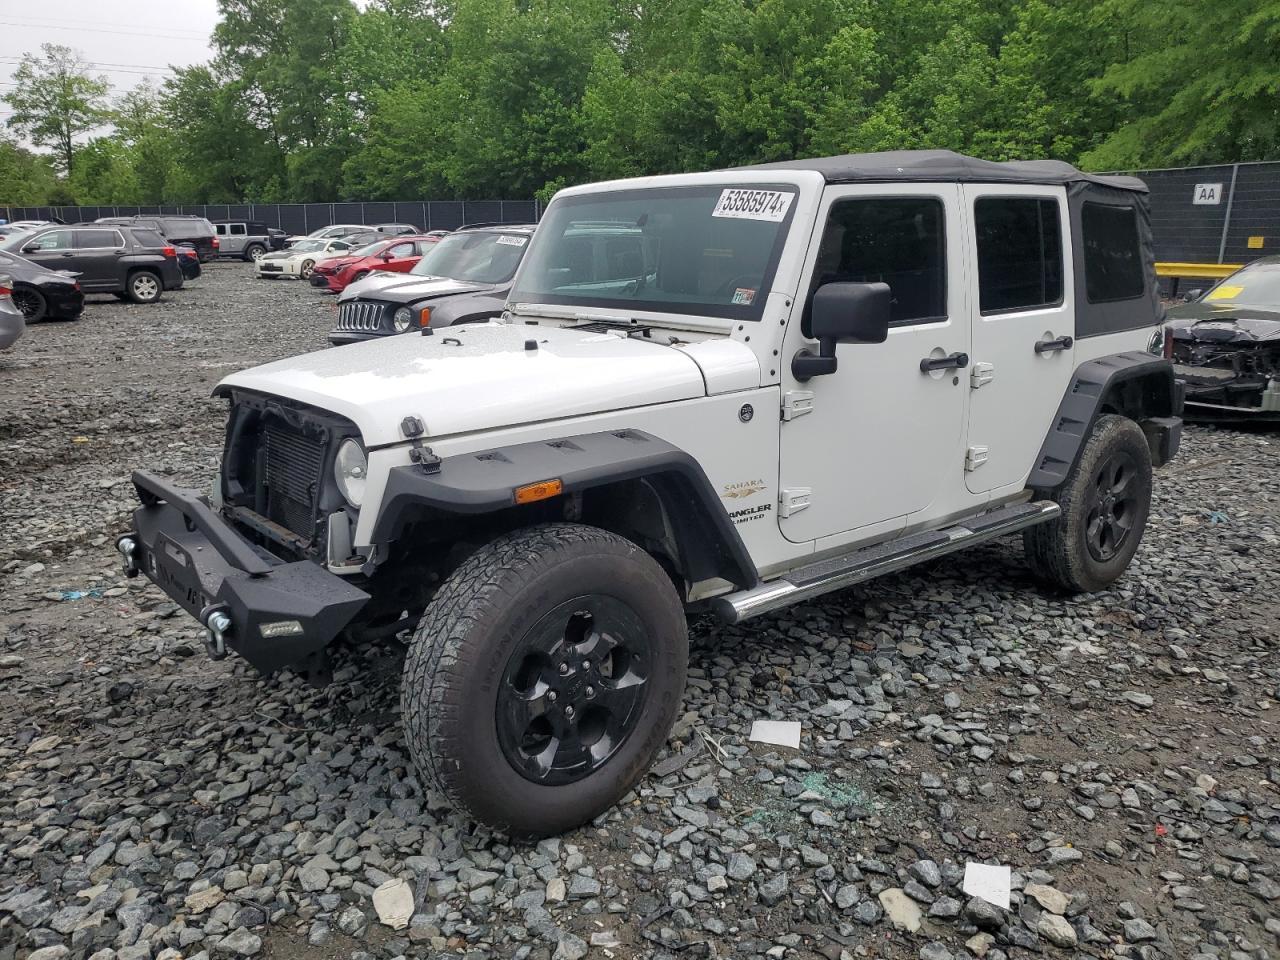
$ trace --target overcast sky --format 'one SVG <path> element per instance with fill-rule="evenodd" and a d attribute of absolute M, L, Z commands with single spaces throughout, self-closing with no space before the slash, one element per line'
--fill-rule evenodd
<path fill-rule="evenodd" d="M 91 66 L 92 74 L 107 77 L 116 95 L 148 79 L 158 86 L 170 73 L 170 68 L 205 62 L 212 56 L 208 40 L 217 21 L 216 0 L 39 0 L 0 0 L 0 94 L 13 90 L 12 75 L 23 53 L 38 53 L 42 43 L 57 43 L 76 49 Z M 0 123 L 6 120 L 11 112 L 6 104 L 0 102 Z"/>

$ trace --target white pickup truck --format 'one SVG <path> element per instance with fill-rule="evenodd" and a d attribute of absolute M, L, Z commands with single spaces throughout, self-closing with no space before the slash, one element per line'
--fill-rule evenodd
<path fill-rule="evenodd" d="M 1023 535 L 1029 565 L 1049 583 L 1070 591 L 1101 591 L 1123 574 L 1144 535 L 1153 471 L 1177 452 L 1182 398 L 1168 361 L 1148 351 L 1160 323 L 1144 184 L 1131 178 L 1090 176 L 1058 162 L 989 163 L 941 151 L 836 157 L 566 188 L 550 202 L 517 275 L 501 320 L 383 339 L 271 363 L 227 377 L 215 391 L 231 402 L 222 472 L 209 498 L 141 470 L 133 476 L 142 504 L 118 545 L 129 573 L 145 573 L 205 625 L 211 654 L 234 650 L 262 670 L 319 664 L 331 639 L 413 631 L 402 683 L 406 740 L 421 774 L 473 818 L 515 834 L 551 834 L 605 811 L 644 774 L 680 708 L 687 663 L 686 614 L 709 609 L 733 623 L 1010 533 Z"/>

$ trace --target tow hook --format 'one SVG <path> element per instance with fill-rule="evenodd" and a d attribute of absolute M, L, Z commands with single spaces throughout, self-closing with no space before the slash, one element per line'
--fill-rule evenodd
<path fill-rule="evenodd" d="M 231 631 L 233 624 L 223 605 L 204 607 L 199 618 L 206 628 L 205 645 L 210 658 L 216 660 L 224 659 L 227 655 L 226 639 Z"/>
<path fill-rule="evenodd" d="M 138 561 L 138 542 L 131 536 L 126 535 L 119 538 L 116 545 L 123 559 L 123 571 L 126 577 L 133 578 L 137 577 L 140 572 L 140 565 Z"/>

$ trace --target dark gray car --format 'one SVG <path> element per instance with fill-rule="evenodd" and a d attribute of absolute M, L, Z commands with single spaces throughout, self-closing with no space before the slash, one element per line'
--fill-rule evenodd
<path fill-rule="evenodd" d="M 139 303 L 149 303 L 160 299 L 164 291 L 182 288 L 183 280 L 175 249 L 165 238 L 151 230 L 123 225 L 94 223 L 49 227 L 18 239 L 4 248 L 50 270 L 77 272 L 81 289 L 86 293 L 108 293 Z"/>

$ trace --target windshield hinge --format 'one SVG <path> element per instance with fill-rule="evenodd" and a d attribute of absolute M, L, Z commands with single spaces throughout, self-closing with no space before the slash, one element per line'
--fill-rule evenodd
<path fill-rule="evenodd" d="M 797 390 L 784 392 L 780 418 L 784 421 L 790 421 L 812 412 L 814 408 L 814 395 L 813 391 Z"/>
<path fill-rule="evenodd" d="M 779 515 L 783 518 L 789 517 L 811 506 L 811 497 L 812 489 L 808 487 L 783 488 L 780 492 L 780 502 Z"/>
<path fill-rule="evenodd" d="M 970 376 L 970 384 L 972 389 L 977 389 L 990 382 L 994 379 L 994 367 L 992 363 L 976 362 L 971 369 Z"/>

